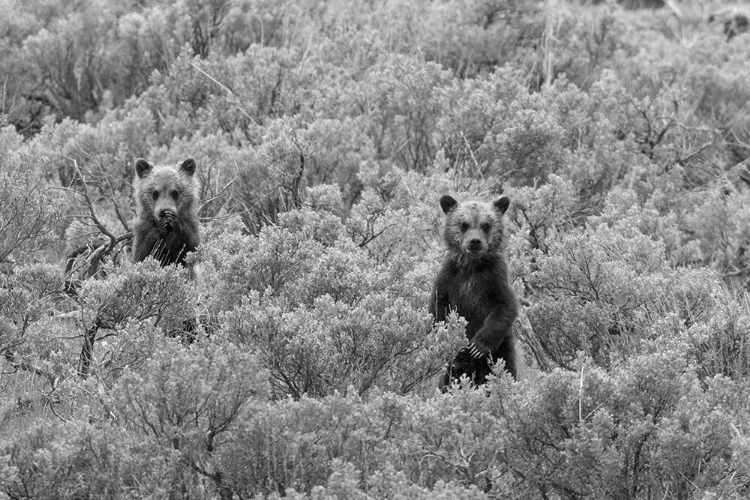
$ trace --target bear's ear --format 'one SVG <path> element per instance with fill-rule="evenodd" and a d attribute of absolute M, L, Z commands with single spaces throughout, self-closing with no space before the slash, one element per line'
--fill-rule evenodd
<path fill-rule="evenodd" d="M 194 175 L 196 168 L 196 161 L 192 158 L 188 158 L 180 165 L 180 170 L 184 172 L 189 176 Z"/>
<path fill-rule="evenodd" d="M 510 199 L 506 196 L 501 198 L 494 202 L 494 204 L 495 208 L 499 211 L 501 215 L 505 213 L 509 207 L 510 203 Z"/>
<path fill-rule="evenodd" d="M 443 195 L 440 199 L 440 205 L 443 212 L 447 214 L 457 205 L 457 201 L 449 195 Z"/>
<path fill-rule="evenodd" d="M 139 178 L 143 178 L 150 174 L 153 168 L 151 164 L 146 160 L 142 158 L 138 158 L 135 163 L 135 170 Z"/>

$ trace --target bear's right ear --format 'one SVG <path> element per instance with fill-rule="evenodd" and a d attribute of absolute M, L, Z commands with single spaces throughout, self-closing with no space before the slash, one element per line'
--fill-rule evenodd
<path fill-rule="evenodd" d="M 449 195 L 443 195 L 440 199 L 440 205 L 443 212 L 447 214 L 457 205 L 457 201 Z"/>
<path fill-rule="evenodd" d="M 139 178 L 143 178 L 147 176 L 152 170 L 152 165 L 146 160 L 142 158 L 138 158 L 135 163 L 135 170 Z"/>
<path fill-rule="evenodd" d="M 509 207 L 510 203 L 510 199 L 506 196 L 495 201 L 494 204 L 495 208 L 499 211 L 501 215 L 505 213 Z"/>
<path fill-rule="evenodd" d="M 192 158 L 188 158 L 181 164 L 180 169 L 185 172 L 188 176 L 192 176 L 195 172 L 196 168 L 196 161 Z"/>

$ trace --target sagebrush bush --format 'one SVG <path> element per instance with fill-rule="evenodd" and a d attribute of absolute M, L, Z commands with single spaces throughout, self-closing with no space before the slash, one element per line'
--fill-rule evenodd
<path fill-rule="evenodd" d="M 667 263 L 664 243 L 643 234 L 635 228 L 621 226 L 617 230 L 601 224 L 596 229 L 570 231 L 550 242 L 546 254 L 539 252 L 536 261 L 538 271 L 530 273 L 529 280 L 535 292 L 534 304 L 527 311 L 535 332 L 549 357 L 559 365 L 570 368 L 581 351 L 602 366 L 609 366 L 613 359 L 628 357 L 641 351 L 640 341 L 652 333 L 648 325 L 673 313 L 684 325 L 705 321 L 706 312 L 715 306 L 715 296 L 721 286 L 717 275 L 709 270 L 694 270 L 687 268 L 672 268 Z"/>

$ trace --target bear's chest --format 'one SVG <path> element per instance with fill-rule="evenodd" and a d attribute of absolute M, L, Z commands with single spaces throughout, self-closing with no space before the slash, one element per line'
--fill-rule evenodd
<path fill-rule="evenodd" d="M 465 317 L 474 316 L 482 316 L 488 307 L 488 299 L 492 288 L 492 284 L 488 282 L 487 277 L 467 275 L 469 276 L 457 276 L 451 287 L 451 291 L 449 299 L 451 303 L 455 306 L 460 314 Z"/>
<path fill-rule="evenodd" d="M 456 299 L 464 297 L 471 301 L 476 300 L 481 294 L 481 281 L 471 276 L 456 279 L 453 295 Z"/>

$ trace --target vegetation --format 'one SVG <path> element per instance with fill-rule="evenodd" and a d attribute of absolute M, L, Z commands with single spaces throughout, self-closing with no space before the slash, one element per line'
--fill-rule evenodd
<path fill-rule="evenodd" d="M 70 2 L 0 0 L 0 72 L 3 76 L 0 108 L 0 499 L 89 498 L 408 498 L 421 499 L 526 498 L 746 498 L 750 493 L 750 204 L 750 118 L 748 33 L 728 39 L 719 24 L 706 22 L 719 0 L 667 2 L 672 8 L 641 10 L 643 2 L 464 0 L 215 0 L 145 1 L 81 0 Z M 513 286 L 523 306 L 517 329 L 524 360 L 519 381 L 494 376 L 485 390 L 462 386 L 441 395 L 434 380 L 465 341 L 461 317 L 433 326 L 426 305 L 441 253 L 439 196 L 448 192 L 457 198 L 510 196 L 506 246 Z M 164 165 L 195 157 L 199 165 L 203 243 L 193 257 L 197 271 L 130 261 L 133 163 L 140 156 Z"/>

